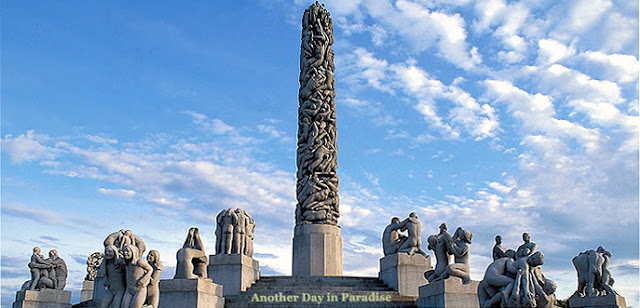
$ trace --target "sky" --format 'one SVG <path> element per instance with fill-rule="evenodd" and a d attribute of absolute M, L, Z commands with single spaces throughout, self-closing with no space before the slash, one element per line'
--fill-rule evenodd
<path fill-rule="evenodd" d="M 640 306 L 639 205 L 638 1 L 601 0 L 551 1 L 540 0 L 414 0 L 324 1 L 333 18 L 340 189 L 344 276 L 376 276 L 382 252 L 381 233 L 394 215 L 403 219 L 415 211 L 422 225 L 422 244 L 445 221 L 453 231 L 458 225 L 472 232 L 471 277 L 480 281 L 490 258 L 495 235 L 502 234 L 504 247 L 514 249 L 522 243 L 521 234 L 528 231 L 546 257 L 541 271 L 558 284 L 557 298 L 566 298 L 574 292 L 578 281 L 570 260 L 580 252 L 602 246 L 613 253 L 610 266 L 617 290 L 634 307 Z M 27 266 L 32 248 L 57 249 L 71 271 L 66 289 L 73 292 L 72 303 L 78 303 L 88 255 L 103 249 L 102 240 L 112 232 L 124 228 L 143 238 L 148 248 L 158 250 L 165 265 L 163 278 L 172 278 L 176 255 L 190 227 L 198 227 L 208 254 L 214 253 L 215 215 L 225 208 L 244 208 L 256 219 L 255 255 L 263 275 L 290 275 L 295 201 L 295 159 L 301 18 L 310 1 L 240 1 L 147 2 L 143 1 L 2 2 L 1 181 L 1 306 L 9 308 L 20 285 L 30 277 Z"/>

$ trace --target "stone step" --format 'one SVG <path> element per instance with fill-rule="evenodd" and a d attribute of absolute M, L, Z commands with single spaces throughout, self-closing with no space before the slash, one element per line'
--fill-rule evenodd
<path fill-rule="evenodd" d="M 327 276 L 319 277 L 263 276 L 250 288 L 238 295 L 230 296 L 225 296 L 225 307 L 314 307 L 416 307 L 416 297 L 401 296 L 375 277 L 335 277 Z M 328 293 L 333 301 L 328 301 Z"/>

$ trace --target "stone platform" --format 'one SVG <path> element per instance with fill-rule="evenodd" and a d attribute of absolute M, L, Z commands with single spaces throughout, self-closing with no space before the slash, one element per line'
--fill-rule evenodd
<path fill-rule="evenodd" d="M 209 264 L 207 267 L 207 276 L 212 279 L 214 283 L 219 284 L 223 286 L 223 296 L 236 295 L 250 287 L 260 277 L 259 268 L 259 262 L 251 257 L 239 254 L 220 254 L 209 256 Z"/>
<path fill-rule="evenodd" d="M 292 272 L 294 276 L 342 276 L 342 246 L 341 229 L 337 226 L 322 224 L 306 224 L 304 225 L 296 226 L 294 230 L 293 247 L 293 261 Z"/>
<path fill-rule="evenodd" d="M 461 279 L 457 277 L 450 277 L 450 278 L 433 282 L 427 285 L 421 286 L 419 290 L 420 295 L 417 301 L 417 306 L 427 308 L 447 308 L 451 307 L 478 308 L 479 306 L 477 292 L 479 281 L 472 281 L 467 284 L 463 284 Z"/>
<path fill-rule="evenodd" d="M 409 255 L 406 253 L 397 253 L 386 256 L 380 260 L 380 266 L 379 279 L 386 283 L 391 288 L 399 292 L 400 295 L 418 297 L 419 293 L 419 287 L 428 283 L 424 275 L 425 272 L 432 269 L 430 260 L 430 256 L 424 256 L 420 254 Z"/>
<path fill-rule="evenodd" d="M 402 296 L 379 280 L 373 277 L 359 277 L 309 276 L 305 277 L 293 276 L 263 276 L 250 288 L 238 295 L 230 296 L 225 296 L 225 308 L 252 307 L 391 307 L 416 307 L 416 297 Z"/>
<path fill-rule="evenodd" d="M 160 295 L 159 308 L 175 308 L 179 307 L 192 308 L 224 308 L 224 300 L 222 296 L 222 286 L 213 283 L 211 279 L 167 279 L 159 281 Z"/>
<path fill-rule="evenodd" d="M 619 295 L 611 294 L 603 296 L 582 297 L 574 293 L 569 299 L 569 307 L 572 308 L 627 308 L 626 303 L 626 299 Z"/>
<path fill-rule="evenodd" d="M 58 290 L 52 289 L 44 289 L 39 291 L 29 290 L 23 290 L 16 292 L 16 299 L 11 308 L 71 308 L 72 306 L 70 303 L 71 295 L 71 291 Z"/>

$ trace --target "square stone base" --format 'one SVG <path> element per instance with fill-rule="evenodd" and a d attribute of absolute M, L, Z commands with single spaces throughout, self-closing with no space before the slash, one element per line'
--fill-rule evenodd
<path fill-rule="evenodd" d="M 339 226 L 320 224 L 306 224 L 304 225 L 296 226 L 294 230 L 293 247 L 293 259 L 292 276 L 342 276 L 342 245 L 341 230 Z"/>
<path fill-rule="evenodd" d="M 72 291 L 57 290 L 53 289 L 44 289 L 39 291 L 31 290 L 24 290 L 16 292 L 16 299 L 11 308 L 71 308 L 72 306 L 70 303 Z"/>
<path fill-rule="evenodd" d="M 625 298 L 621 296 L 613 294 L 609 294 L 604 296 L 595 296 L 587 297 L 589 296 L 582 297 L 574 293 L 569 299 L 569 307 L 572 308 L 627 308 Z"/>
<path fill-rule="evenodd" d="M 479 281 L 472 281 L 467 284 L 463 284 L 461 279 L 457 277 L 451 277 L 447 279 L 434 282 L 420 287 L 419 290 L 419 297 L 417 302 L 417 306 L 423 308 L 437 308 L 454 307 L 477 308 L 479 307 L 477 292 Z"/>
<path fill-rule="evenodd" d="M 380 270 L 378 278 L 390 287 L 397 291 L 400 295 L 418 297 L 419 295 L 419 287 L 428 283 L 423 273 L 431 269 L 430 256 L 424 256 L 420 254 L 411 255 L 402 252 L 386 256 L 380 260 Z"/>
<path fill-rule="evenodd" d="M 87 280 L 83 281 L 83 286 L 81 292 L 81 296 L 80 301 L 83 302 L 92 300 L 93 298 L 94 281 L 85 281 Z"/>
<path fill-rule="evenodd" d="M 207 275 L 215 283 L 223 286 L 223 295 L 236 295 L 244 291 L 259 279 L 260 275 L 259 270 L 259 262 L 252 258 L 245 255 L 237 254 L 220 254 L 209 256 L 209 264 L 207 267 Z"/>
<path fill-rule="evenodd" d="M 211 279 L 167 279 L 159 281 L 160 299 L 158 308 L 174 308 L 178 307 L 201 308 L 224 308 L 224 299 L 222 296 L 222 286 L 213 283 Z"/>

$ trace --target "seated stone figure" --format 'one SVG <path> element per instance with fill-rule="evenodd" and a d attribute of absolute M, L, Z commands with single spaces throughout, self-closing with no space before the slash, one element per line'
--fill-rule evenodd
<path fill-rule="evenodd" d="M 202 242 L 200 237 L 198 228 L 192 227 L 189 231 L 183 246 L 177 253 L 177 260 L 176 271 L 174 279 L 184 279 L 207 278 L 207 273 L 206 269 L 207 265 L 207 259 Z"/>
<path fill-rule="evenodd" d="M 405 239 L 406 241 L 406 236 L 398 232 L 400 228 L 400 219 L 397 217 L 393 217 L 389 225 L 384 229 L 382 237 L 383 251 L 385 256 L 397 253 L 400 246 Z"/>
<path fill-rule="evenodd" d="M 383 233 L 383 248 L 385 256 L 391 254 L 402 252 L 412 255 L 416 253 L 421 254 L 426 257 L 426 253 L 421 248 L 421 225 L 415 212 L 412 212 L 404 221 L 400 222 L 398 217 L 393 217 L 391 223 L 385 229 Z M 407 232 L 407 236 L 400 234 L 398 230 Z"/>
<path fill-rule="evenodd" d="M 439 277 L 443 274 L 450 262 L 450 255 L 448 251 L 448 248 L 446 243 L 452 241 L 451 235 L 447 231 L 449 226 L 445 223 L 442 223 L 439 227 L 439 234 L 435 235 L 428 236 L 428 249 L 434 251 L 436 259 L 436 264 L 435 268 L 424 273 L 425 278 L 429 281 L 432 281 Z"/>

